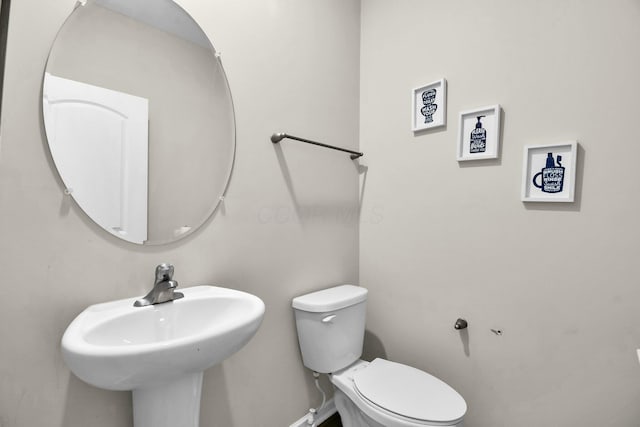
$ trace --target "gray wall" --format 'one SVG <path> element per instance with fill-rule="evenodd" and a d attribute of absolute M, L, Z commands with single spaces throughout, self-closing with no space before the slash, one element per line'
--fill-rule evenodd
<path fill-rule="evenodd" d="M 66 325 L 87 305 L 141 294 L 149 290 L 155 265 L 166 260 L 175 264 L 179 285 L 218 284 L 255 293 L 266 302 L 267 312 L 259 333 L 243 350 L 205 374 L 202 414 L 202 427 L 286 426 L 320 401 L 308 372 L 303 369 L 299 355 L 290 303 L 294 296 L 332 284 L 357 281 L 357 226 L 350 215 L 357 211 L 357 169 L 346 155 L 295 143 L 270 144 L 269 135 L 280 130 L 356 148 L 358 143 L 359 2 L 339 0 L 298 0 L 182 1 L 222 53 L 236 108 L 238 148 L 235 169 L 224 206 L 202 230 L 175 244 L 152 248 L 130 245 L 108 235 L 87 219 L 64 193 L 48 153 L 41 123 L 41 79 L 49 47 L 75 0 L 14 2 L 10 21 L 0 155 L 0 267 L 5 296 L 0 300 L 0 426 L 119 427 L 131 425 L 130 393 L 107 392 L 86 385 L 72 376 L 61 360 L 59 342 Z"/>
<path fill-rule="evenodd" d="M 435 373 L 462 393 L 470 406 L 465 427 L 604 426 L 637 426 L 640 419 L 640 367 L 634 350 L 640 346 L 638 266 L 640 230 L 638 223 L 640 169 L 637 156 L 640 83 L 640 4 L 633 0 L 597 1 L 478 1 L 362 0 L 361 107 L 361 145 L 368 167 L 363 193 L 363 212 L 377 211 L 376 221 L 363 221 L 360 230 L 360 280 L 370 291 L 368 355 L 385 353 L 391 358 Z M 576 139 L 580 142 L 577 200 L 574 204 L 523 204 L 520 200 L 523 147 L 527 144 L 548 144 Z M 457 163 L 455 155 L 459 111 L 499 103 L 504 107 L 503 147 L 500 161 Z M 447 129 L 412 135 L 409 106 L 410 90 L 445 76 L 449 84 Z M 469 320 L 468 343 L 452 328 L 458 315 Z M 502 338 L 493 334 L 489 328 L 504 329 Z"/>
<path fill-rule="evenodd" d="M 291 297 L 324 285 L 358 280 L 358 234 L 352 221 L 358 197 L 357 175 L 361 180 L 360 283 L 370 290 L 366 357 L 381 355 L 431 371 L 462 392 L 470 406 L 467 427 L 603 425 L 634 426 L 640 418 L 640 380 L 635 351 L 640 339 L 636 262 L 640 232 L 637 223 L 639 169 L 635 163 L 640 65 L 639 38 L 640 7 L 633 1 L 454 2 L 364 0 L 362 5 L 360 124 L 364 168 L 357 170 L 348 157 L 292 142 L 273 148 L 267 137 L 278 129 L 357 148 L 359 2 L 298 0 L 183 2 L 222 52 L 235 101 L 238 124 L 238 157 L 226 203 L 212 222 L 185 241 L 158 248 L 141 248 L 122 243 L 91 224 L 63 194 L 43 138 L 39 107 L 40 79 L 49 46 L 73 2 L 32 1 L 12 4 L 0 155 L 0 266 L 6 293 L 0 304 L 0 426 L 130 426 L 130 395 L 92 389 L 71 376 L 60 358 L 59 339 L 69 321 L 88 304 L 144 293 L 157 262 L 174 261 L 181 286 L 217 283 L 252 292 L 266 300 L 267 312 L 263 326 L 248 347 L 206 374 L 203 404 L 203 426 L 286 426 L 319 400 L 307 374 L 300 365 L 290 304 Z M 524 204 L 519 201 L 523 145 L 559 142 L 572 139 L 580 140 L 577 201 L 567 205 Z M 461 164 L 454 161 L 458 111 L 496 103 L 505 108 L 501 160 Z M 443 77 L 449 80 L 449 126 L 415 136 L 410 130 L 410 89 Z M 467 339 L 452 329 L 458 315 L 470 320 Z M 489 332 L 490 327 L 505 330 L 501 338 Z M 115 266 L 113 275 L 103 274 L 105 266 Z"/>

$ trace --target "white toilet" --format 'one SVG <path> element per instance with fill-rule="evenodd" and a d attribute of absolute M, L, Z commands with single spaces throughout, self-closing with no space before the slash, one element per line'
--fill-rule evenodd
<path fill-rule="evenodd" d="M 351 285 L 342 285 L 294 298 L 292 305 L 294 309 L 300 347 L 304 365 L 315 372 L 327 373 L 335 387 L 334 400 L 344 427 L 386 427 L 461 426 L 467 407 L 463 397 L 446 383 L 423 371 L 408 366 L 378 358 L 370 363 L 359 359 L 362 354 L 365 326 L 367 289 Z"/>

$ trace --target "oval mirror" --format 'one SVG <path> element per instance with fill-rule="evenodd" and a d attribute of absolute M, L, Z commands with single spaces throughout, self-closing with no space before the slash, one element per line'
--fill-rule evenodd
<path fill-rule="evenodd" d="M 58 33 L 50 52 L 43 83 L 43 114 L 46 133 L 52 157 L 66 190 L 89 217 L 109 233 L 132 243 L 150 245 L 172 242 L 193 232 L 212 215 L 225 192 L 233 165 L 235 150 L 235 126 L 232 99 L 221 61 L 204 32 L 186 12 L 171 0 L 90 0 L 79 3 Z"/>

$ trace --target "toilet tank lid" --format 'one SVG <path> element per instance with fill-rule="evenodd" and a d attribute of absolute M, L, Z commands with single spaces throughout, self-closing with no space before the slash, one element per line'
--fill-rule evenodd
<path fill-rule="evenodd" d="M 361 302 L 365 301 L 368 293 L 367 289 L 349 284 L 345 284 L 304 295 L 294 298 L 292 302 L 292 308 L 309 312 L 326 312 L 336 310 L 354 305 Z"/>

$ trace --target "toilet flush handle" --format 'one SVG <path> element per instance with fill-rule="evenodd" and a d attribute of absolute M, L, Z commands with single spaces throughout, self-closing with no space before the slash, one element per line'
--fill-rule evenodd
<path fill-rule="evenodd" d="M 331 323 L 333 319 L 337 316 L 336 314 L 332 314 L 327 316 L 321 319 L 322 323 Z"/>

